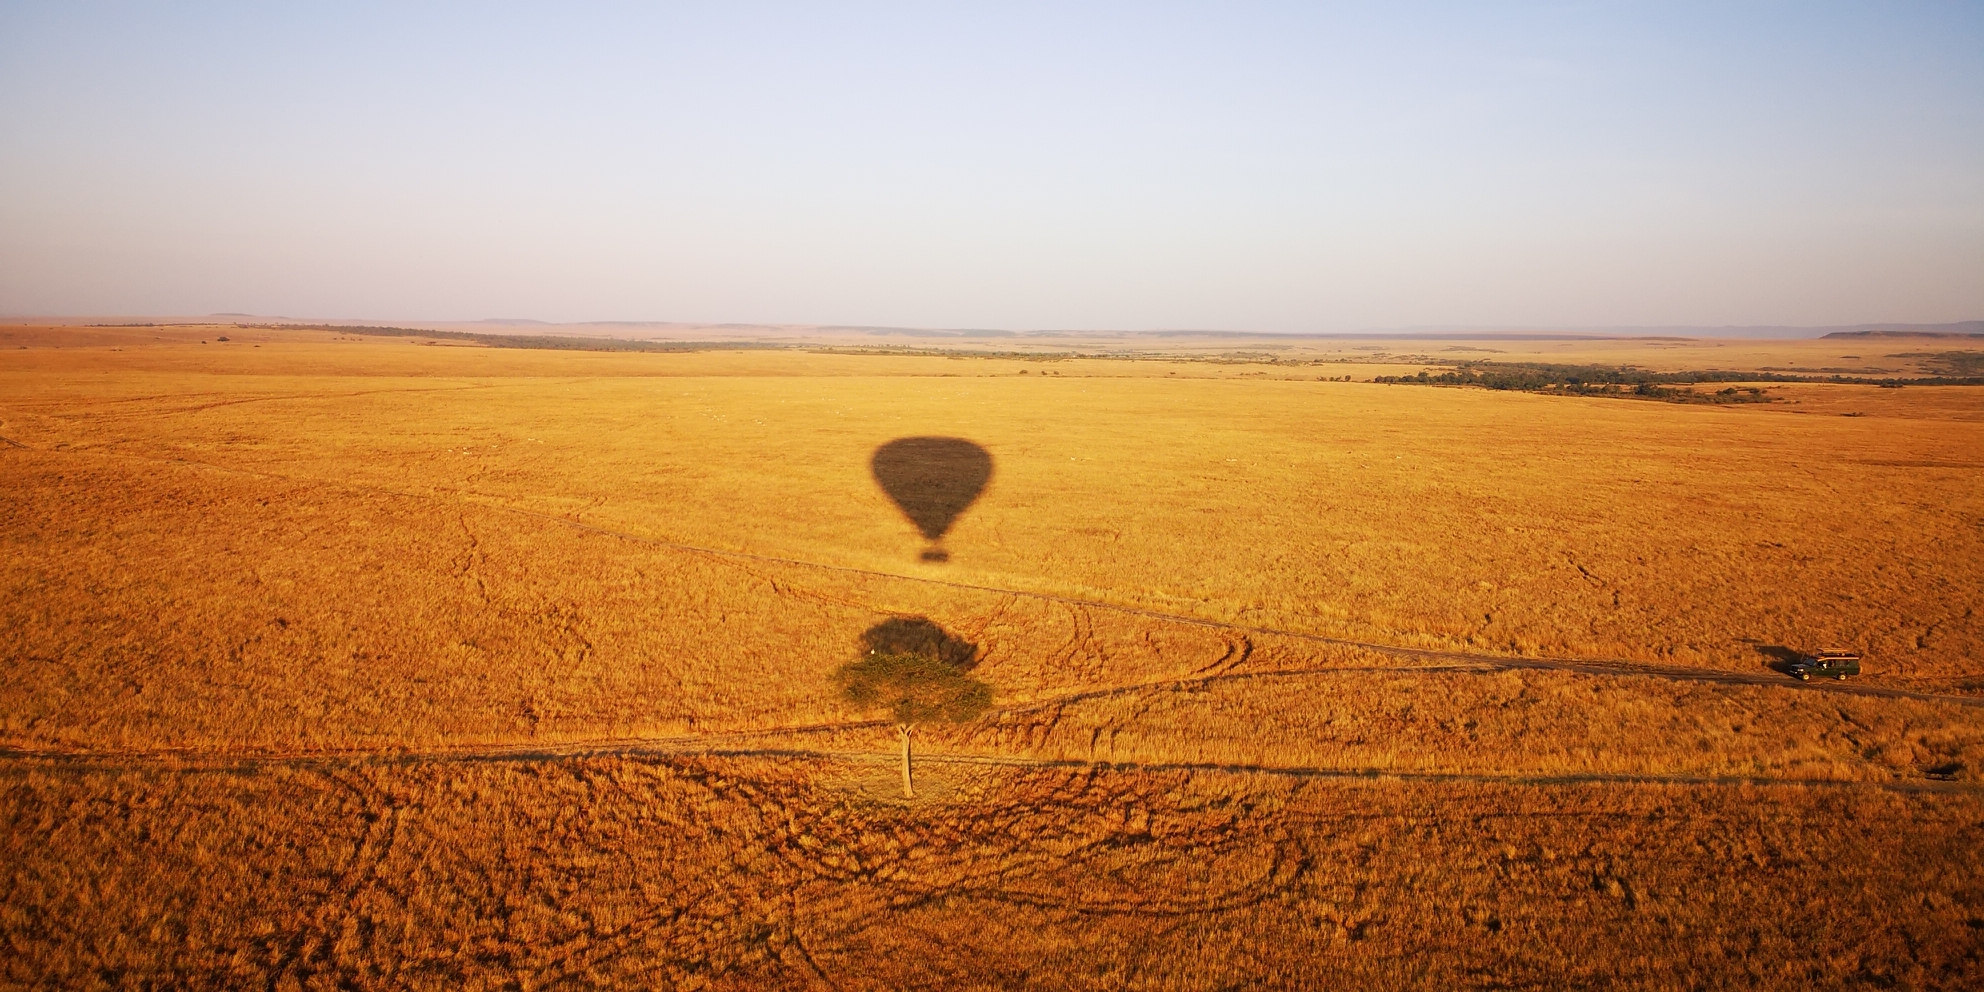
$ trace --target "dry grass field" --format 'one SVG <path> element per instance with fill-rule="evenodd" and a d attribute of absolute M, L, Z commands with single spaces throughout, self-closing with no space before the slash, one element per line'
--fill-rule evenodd
<path fill-rule="evenodd" d="M 311 329 L 0 326 L 0 928 L 0 984 L 22 987 L 515 988 L 1978 987 L 1984 978 L 1984 387 L 1764 384 L 1780 402 L 1728 407 L 1377 384 L 1453 347 L 1508 361 L 1630 362 L 1652 368 L 1930 373 L 1937 341 L 1358 343 L 1265 361 L 855 354 L 796 350 L 621 353 L 511 350 Z M 887 617 L 926 617 L 976 645 L 994 707 L 974 723 L 920 730 L 919 799 L 893 798 L 892 732 L 840 704 L 829 677 Z M 991 482 L 943 538 L 944 562 L 868 475 L 879 445 L 930 436 L 969 439 L 992 456 Z M 1867 673 L 1846 685 L 1800 685 L 1778 670 L 1795 651 L 1861 650 Z"/>

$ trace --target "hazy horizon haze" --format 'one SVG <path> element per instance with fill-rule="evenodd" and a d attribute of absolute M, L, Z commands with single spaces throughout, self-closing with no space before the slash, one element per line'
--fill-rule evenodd
<path fill-rule="evenodd" d="M 1212 328 L 1293 333 L 1452 325 L 1562 327 L 1944 323 L 1984 317 L 1984 6 L 1933 4 L 1242 6 L 700 6 L 259 6 L 26 3 L 0 12 L 0 314 L 251 313 L 441 321 L 510 318 L 1009 328 Z"/>

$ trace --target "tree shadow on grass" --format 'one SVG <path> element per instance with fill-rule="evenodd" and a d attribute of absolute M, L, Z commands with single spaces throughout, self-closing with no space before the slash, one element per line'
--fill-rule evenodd
<path fill-rule="evenodd" d="M 888 655 L 903 654 L 933 658 L 960 672 L 970 671 L 978 662 L 978 646 L 952 633 L 925 617 L 892 617 L 869 628 L 861 637 L 861 644 L 868 654 Z"/>

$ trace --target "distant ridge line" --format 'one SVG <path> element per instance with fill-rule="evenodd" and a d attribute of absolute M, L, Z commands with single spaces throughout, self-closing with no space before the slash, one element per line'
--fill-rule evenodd
<path fill-rule="evenodd" d="M 1925 338 L 1948 339 L 1971 339 L 1984 338 L 1984 322 L 1972 322 L 1980 325 L 1980 330 L 1971 332 L 1936 331 L 1922 330 L 1869 330 L 1837 331 L 1826 334 L 1821 337 L 1829 339 L 1860 338 Z"/>

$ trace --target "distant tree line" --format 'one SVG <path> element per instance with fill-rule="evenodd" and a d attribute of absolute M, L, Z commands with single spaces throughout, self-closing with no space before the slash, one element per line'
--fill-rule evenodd
<path fill-rule="evenodd" d="M 1717 391 L 1697 391 L 1694 386 L 1706 384 L 1774 382 L 1867 384 L 1891 387 L 1914 385 L 1984 385 L 1984 377 L 1873 378 L 1840 375 L 1814 376 L 1766 372 L 1711 370 L 1658 372 L 1630 367 L 1536 363 L 1466 362 L 1446 372 L 1376 377 L 1374 382 L 1399 384 L 1469 386 L 1489 389 L 1574 395 L 1623 397 L 1712 404 L 1774 402 L 1761 388 L 1732 386 Z"/>
<path fill-rule="evenodd" d="M 1896 354 L 1888 357 L 1929 359 L 1930 370 L 1953 376 L 1975 376 L 1984 375 L 1984 351 L 1916 352 Z"/>

